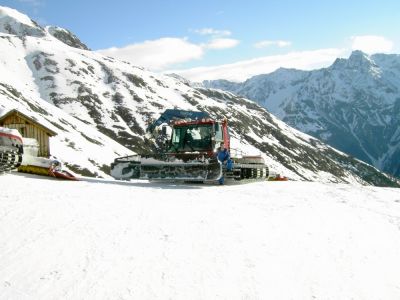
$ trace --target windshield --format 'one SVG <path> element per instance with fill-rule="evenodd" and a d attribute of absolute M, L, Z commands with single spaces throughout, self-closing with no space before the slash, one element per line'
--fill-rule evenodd
<path fill-rule="evenodd" d="M 212 150 L 212 145 L 211 140 L 213 125 L 211 124 L 206 124 L 202 125 L 194 125 L 178 126 L 173 128 L 172 134 L 170 152 L 180 152 L 203 151 L 208 151 Z"/>

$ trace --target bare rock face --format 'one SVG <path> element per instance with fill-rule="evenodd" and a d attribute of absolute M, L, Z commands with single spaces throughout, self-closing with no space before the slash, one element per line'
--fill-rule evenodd
<path fill-rule="evenodd" d="M 84 50 L 91 50 L 83 43 L 82 43 L 78 37 L 68 30 L 55 26 L 50 26 L 46 28 L 50 34 L 62 42 L 71 47 Z"/>

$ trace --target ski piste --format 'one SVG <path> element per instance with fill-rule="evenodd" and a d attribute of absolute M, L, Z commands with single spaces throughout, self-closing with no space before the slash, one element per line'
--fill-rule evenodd
<path fill-rule="evenodd" d="M 217 182 L 223 175 L 223 165 L 215 158 L 205 158 L 193 159 L 188 161 L 184 161 L 175 157 L 163 155 L 147 156 L 134 155 L 118 158 L 116 159 L 111 168 L 111 174 L 114 178 L 122 180 L 137 179 L 160 180 L 184 181 Z"/>

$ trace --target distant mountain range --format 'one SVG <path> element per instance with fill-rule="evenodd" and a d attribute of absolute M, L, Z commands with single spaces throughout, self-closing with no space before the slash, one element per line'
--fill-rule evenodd
<path fill-rule="evenodd" d="M 255 76 L 242 83 L 235 83 L 224 80 L 206 81 L 202 84 L 208 88 L 218 88 L 251 99 L 288 124 L 303 132 L 320 139 L 332 146 L 356 157 L 386 172 L 400 177 L 400 55 L 392 54 L 376 54 L 370 56 L 360 51 L 354 51 L 348 59 L 337 59 L 330 67 L 311 71 L 302 71 L 291 69 L 279 69 L 273 73 Z"/>
<path fill-rule="evenodd" d="M 42 27 L 25 15 L 6 7 L 0 7 L 0 116 L 15 107 L 59 134 L 51 139 L 51 151 L 73 171 L 84 175 L 108 177 L 110 164 L 117 156 L 153 151 L 155 141 L 146 133 L 146 129 L 167 108 L 205 111 L 215 118 L 227 117 L 231 128 L 232 146 L 250 154 L 262 154 L 271 168 L 293 179 L 332 182 L 346 182 L 390 186 L 399 186 L 399 181 L 383 174 L 373 167 L 328 146 L 319 140 L 290 127 L 272 115 L 265 109 L 251 101 L 228 92 L 201 87 L 192 87 L 189 82 L 177 76 L 167 76 L 153 73 L 127 63 L 93 52 L 70 31 L 57 27 Z"/>

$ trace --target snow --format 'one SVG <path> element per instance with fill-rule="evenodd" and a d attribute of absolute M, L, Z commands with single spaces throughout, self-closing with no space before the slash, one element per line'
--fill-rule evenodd
<path fill-rule="evenodd" d="M 137 181 L 128 183 L 109 180 L 89 179 L 78 182 L 60 181 L 45 177 L 11 173 L 0 177 L 0 299 L 400 299 L 400 190 L 348 185 L 299 182 L 263 182 L 222 186 L 161 184 Z"/>
<path fill-rule="evenodd" d="M 2 23 L 3 19 L 8 19 L 8 21 L 12 18 L 14 22 L 23 24 L 29 26 L 35 26 L 32 22 L 30 18 L 27 16 L 14 9 L 7 7 L 1 6 L 0 9 L 0 20 Z"/>
<path fill-rule="evenodd" d="M 31 21 L 29 17 L 11 8 L 0 6 L 0 33 L 15 34 L 22 37 L 27 36 L 43 37 L 44 33 L 42 28 Z"/>

